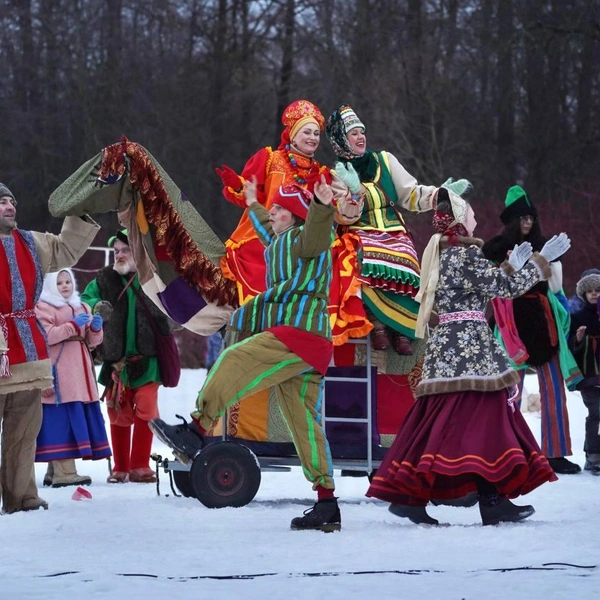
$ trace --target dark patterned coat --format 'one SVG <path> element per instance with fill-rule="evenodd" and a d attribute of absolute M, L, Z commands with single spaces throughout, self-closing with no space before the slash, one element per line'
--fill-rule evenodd
<path fill-rule="evenodd" d="M 493 335 L 492 331 L 485 320 L 464 320 L 440 324 L 434 329 L 427 342 L 422 378 L 415 392 L 416 396 L 473 390 L 478 391 L 495 391 L 518 384 L 519 374 L 511 368 L 506 355 Z M 550 274 L 547 261 L 542 257 L 536 255 L 519 271 L 509 275 L 484 257 L 482 251 L 477 247 L 454 246 L 441 251 L 440 262 L 440 275 L 435 295 L 434 309 L 440 317 L 449 312 L 474 311 L 483 313 L 489 300 L 495 297 L 512 298 L 520 296 L 541 280 L 542 275 L 547 278 Z"/>

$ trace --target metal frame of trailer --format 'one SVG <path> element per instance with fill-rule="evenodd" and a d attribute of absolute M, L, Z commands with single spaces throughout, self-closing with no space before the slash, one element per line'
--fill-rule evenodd
<path fill-rule="evenodd" d="M 259 488 L 261 471 L 270 472 L 283 472 L 290 471 L 292 467 L 301 466 L 298 456 L 257 456 L 241 442 L 234 440 L 229 440 L 224 426 L 221 441 L 211 442 L 204 447 L 190 463 L 186 464 L 176 459 L 168 459 L 158 455 L 152 457 L 157 465 L 157 476 L 161 469 L 169 475 L 171 488 L 175 496 L 179 495 L 175 490 L 173 483 L 185 497 L 195 497 L 204 505 L 211 508 L 246 505 L 254 498 Z M 325 376 L 326 381 L 361 383 L 366 386 L 366 418 L 327 417 L 327 397 L 324 389 L 322 411 L 324 427 L 329 423 L 365 424 L 367 429 L 367 446 L 366 459 L 337 459 L 332 457 L 333 468 L 346 471 L 365 472 L 370 475 L 381 464 L 381 460 L 373 458 L 372 354 L 370 340 L 368 336 L 360 339 L 351 340 L 350 343 L 366 346 L 366 377 L 349 377 Z M 160 476 L 157 478 L 157 490 L 160 494 Z"/>

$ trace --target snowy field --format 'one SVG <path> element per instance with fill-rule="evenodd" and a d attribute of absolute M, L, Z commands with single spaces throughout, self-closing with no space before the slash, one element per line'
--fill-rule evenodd
<path fill-rule="evenodd" d="M 313 494 L 298 468 L 289 473 L 264 473 L 257 498 L 245 508 L 209 510 L 196 500 L 173 496 L 163 473 L 160 498 L 153 484 L 108 485 L 106 461 L 83 464 L 78 460 L 80 473 L 92 475 L 91 500 L 72 501 L 73 488 L 41 489 L 40 493 L 50 504 L 50 510 L 0 517 L 2 544 L 0 552 L 0 599 L 25 599 L 234 599 L 374 598 L 431 599 L 600 599 L 600 479 L 586 472 L 543 486 L 525 498 L 538 512 L 526 522 L 483 528 L 476 508 L 429 507 L 430 514 L 448 525 L 435 528 L 411 524 L 388 513 L 386 504 L 364 498 L 368 479 L 335 477 L 341 504 L 343 529 L 340 533 L 298 532 L 289 530 L 289 521 L 313 504 Z M 160 390 L 161 416 L 171 423 L 176 413 L 189 414 L 205 371 L 184 371 L 179 389 Z M 568 395 L 575 460 L 583 466 L 584 407 L 578 393 Z M 525 415 L 535 434 L 539 435 L 539 413 Z M 537 379 L 528 375 L 526 386 L 531 393 L 537 389 Z M 46 465 L 36 466 L 40 488 Z M 155 452 L 169 455 L 167 449 L 156 441 Z"/>

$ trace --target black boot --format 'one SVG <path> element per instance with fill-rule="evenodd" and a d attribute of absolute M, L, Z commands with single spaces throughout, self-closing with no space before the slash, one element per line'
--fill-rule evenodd
<path fill-rule="evenodd" d="M 193 423 L 187 423 L 183 417 L 177 416 L 182 419 L 183 423 L 178 425 L 169 425 L 161 419 L 154 419 L 149 422 L 149 427 L 160 440 L 172 449 L 179 460 L 185 464 L 189 463 L 197 454 L 203 446 L 204 441 L 201 434 Z"/>
<path fill-rule="evenodd" d="M 439 521 L 431 517 L 427 514 L 425 506 L 418 506 L 394 504 L 390 504 L 388 510 L 396 516 L 400 517 L 407 518 L 412 522 L 416 524 L 438 525 Z"/>
<path fill-rule="evenodd" d="M 304 511 L 304 516 L 294 518 L 291 522 L 291 529 L 296 530 L 318 530 L 326 532 L 341 531 L 341 517 L 339 508 L 337 502 L 337 498 L 328 498 L 317 501 L 311 509 Z"/>
<path fill-rule="evenodd" d="M 575 463 L 572 462 L 563 457 L 557 457 L 553 458 L 547 458 L 550 465 L 556 474 L 577 474 L 581 472 L 581 467 Z"/>
<path fill-rule="evenodd" d="M 478 496 L 477 492 L 471 492 L 460 498 L 446 500 L 436 499 L 431 498 L 431 502 L 434 506 L 438 506 L 442 505 L 444 506 L 461 507 L 471 507 L 478 503 Z"/>
<path fill-rule="evenodd" d="M 479 495 L 479 507 L 483 525 L 495 525 L 504 522 L 517 522 L 525 519 L 535 513 L 535 509 L 531 505 L 519 506 L 513 504 L 506 496 L 497 493 L 493 494 Z"/>

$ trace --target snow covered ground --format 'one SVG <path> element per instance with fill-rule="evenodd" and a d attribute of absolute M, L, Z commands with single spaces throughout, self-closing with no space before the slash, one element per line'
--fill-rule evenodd
<path fill-rule="evenodd" d="M 72 501 L 73 488 L 44 489 L 39 493 L 50 502 L 50 510 L 0 517 L 0 599 L 144 598 L 148 599 L 311 598 L 322 597 L 331 600 L 354 598 L 453 599 L 600 599 L 600 478 L 587 473 L 561 477 L 558 482 L 544 485 L 524 499 L 535 506 L 537 513 L 524 523 L 482 528 L 477 508 L 430 507 L 430 514 L 448 525 L 435 528 L 414 525 L 390 515 L 385 504 L 365 498 L 367 478 L 335 478 L 341 503 L 343 528 L 341 533 L 295 532 L 289 529 L 289 521 L 313 504 L 313 494 L 298 468 L 289 473 L 264 473 L 257 498 L 245 508 L 209 510 L 196 500 L 173 496 L 163 474 L 160 498 L 152 484 L 108 485 L 106 461 L 80 464 L 79 472 L 93 476 L 92 500 Z M 160 407 L 164 420 L 172 421 L 176 412 L 189 413 L 205 371 L 184 371 L 178 389 L 161 390 Z M 583 466 L 582 446 L 585 410 L 578 393 L 568 395 L 575 460 Z M 536 436 L 539 432 L 539 412 L 525 415 Z M 527 387 L 531 393 L 538 386 L 535 377 L 528 376 Z M 155 451 L 169 456 L 167 449 L 156 441 Z M 39 486 L 46 466 L 37 465 Z"/>

